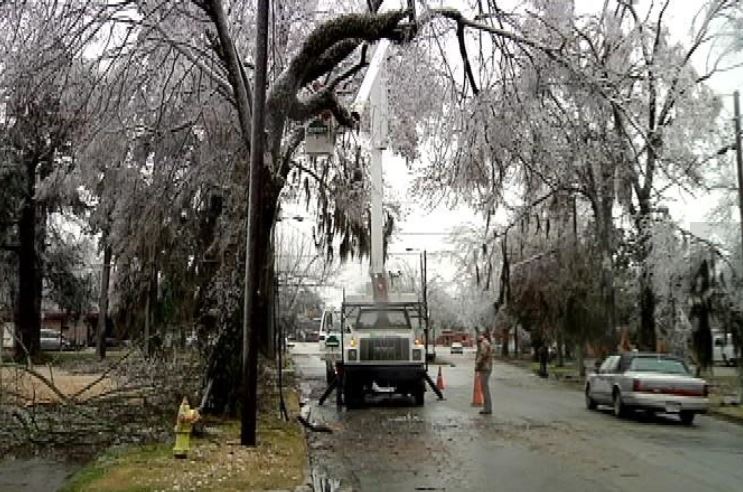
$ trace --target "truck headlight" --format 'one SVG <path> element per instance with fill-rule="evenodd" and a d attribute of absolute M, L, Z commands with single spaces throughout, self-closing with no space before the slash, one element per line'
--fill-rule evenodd
<path fill-rule="evenodd" d="M 412 354 L 412 359 L 415 361 L 421 361 L 422 359 L 422 350 L 420 349 L 413 349 Z"/>
<path fill-rule="evenodd" d="M 357 359 L 357 350 L 355 349 L 348 349 L 347 356 L 348 360 L 351 361 L 356 361 Z"/>

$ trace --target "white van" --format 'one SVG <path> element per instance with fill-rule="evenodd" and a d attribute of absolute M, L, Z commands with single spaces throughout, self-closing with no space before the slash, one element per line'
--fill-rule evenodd
<path fill-rule="evenodd" d="M 728 365 L 736 365 L 737 359 L 731 333 L 724 333 L 720 331 L 712 331 L 713 347 L 713 363 Z"/>

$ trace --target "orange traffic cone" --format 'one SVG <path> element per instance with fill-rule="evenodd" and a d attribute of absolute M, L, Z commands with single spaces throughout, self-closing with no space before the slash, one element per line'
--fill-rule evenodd
<path fill-rule="evenodd" d="M 445 385 L 442 373 L 442 369 L 441 366 L 439 366 L 437 378 L 436 385 L 439 390 L 443 390 L 445 389 Z"/>
<path fill-rule="evenodd" d="M 474 385 L 473 393 L 472 406 L 484 406 L 484 399 L 482 389 L 481 381 L 479 372 L 475 372 Z"/>

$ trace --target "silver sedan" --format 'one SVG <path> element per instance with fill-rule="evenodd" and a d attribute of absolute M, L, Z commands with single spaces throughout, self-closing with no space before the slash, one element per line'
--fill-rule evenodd
<path fill-rule="evenodd" d="M 705 380 L 693 377 L 683 360 L 671 355 L 633 352 L 608 357 L 602 364 L 596 373 L 589 375 L 585 388 L 585 400 L 587 408 L 593 410 L 600 404 L 611 405 L 616 416 L 622 417 L 635 408 L 651 412 L 677 414 L 684 424 L 691 425 L 697 413 L 706 413 L 709 405 L 708 394 L 708 386 Z"/>

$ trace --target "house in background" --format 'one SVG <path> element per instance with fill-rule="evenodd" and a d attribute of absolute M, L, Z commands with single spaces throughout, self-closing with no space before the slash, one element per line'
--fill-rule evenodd
<path fill-rule="evenodd" d="M 74 346 L 80 347 L 93 345 L 95 341 L 95 337 L 98 318 L 98 313 L 95 309 L 80 315 L 75 315 L 59 310 L 50 309 L 42 312 L 41 329 L 51 329 L 59 332 Z"/>
<path fill-rule="evenodd" d="M 98 313 L 95 309 L 79 316 L 73 316 L 72 314 L 57 310 L 46 310 L 42 312 L 41 330 L 52 330 L 61 334 L 73 346 L 80 347 L 91 346 L 95 343 L 98 318 Z M 11 315 L 0 311 L 0 327 L 2 327 L 2 349 L 11 349 L 15 346 L 14 337 L 15 326 Z"/>
<path fill-rule="evenodd" d="M 465 347 L 473 347 L 473 339 L 471 334 L 462 329 L 444 329 L 436 338 L 436 345 L 445 346 L 450 346 L 452 343 L 457 342 L 461 343 Z"/>

